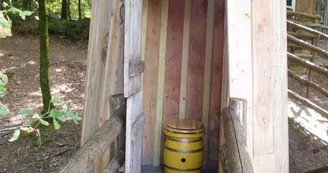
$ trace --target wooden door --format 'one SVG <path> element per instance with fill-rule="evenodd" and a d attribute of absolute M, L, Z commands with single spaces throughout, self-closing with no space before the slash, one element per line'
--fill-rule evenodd
<path fill-rule="evenodd" d="M 144 69 L 144 63 L 141 59 L 141 47 L 142 13 L 142 1 L 138 0 L 125 0 L 125 14 L 124 25 L 125 29 L 124 42 L 124 95 L 127 99 L 126 127 L 126 142 L 125 165 L 125 173 L 141 173 L 141 159 L 142 137 L 142 131 L 145 119 L 142 108 L 143 106 L 143 93 L 141 89 L 141 75 Z"/>

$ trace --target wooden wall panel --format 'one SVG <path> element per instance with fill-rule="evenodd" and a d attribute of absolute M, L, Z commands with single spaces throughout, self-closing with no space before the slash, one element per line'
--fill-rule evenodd
<path fill-rule="evenodd" d="M 266 0 L 247 0 L 243 1 L 237 0 L 229 0 L 227 3 L 228 40 L 229 78 L 229 93 L 231 97 L 246 99 L 248 111 L 246 117 L 247 121 L 242 121 L 247 131 L 247 148 L 253 163 L 254 173 L 268 172 L 272 173 L 281 172 L 288 172 L 288 133 L 287 100 L 287 59 L 286 55 L 287 51 L 286 42 L 286 1 Z"/>
<path fill-rule="evenodd" d="M 184 4 L 185 4 L 184 0 L 178 0 L 180 1 L 172 0 L 169 1 L 168 12 L 167 39 L 166 44 L 165 71 L 164 92 L 164 104 L 163 121 L 164 124 L 168 119 L 177 118 L 179 111 L 180 82 L 181 72 L 182 47 L 183 26 L 184 12 Z"/>
<path fill-rule="evenodd" d="M 191 1 L 179 0 L 148 0 L 147 10 L 144 14 L 146 22 L 143 29 L 143 51 L 142 55 L 146 63 L 146 66 L 143 78 L 144 102 L 144 109 L 146 116 L 146 125 L 144 129 L 143 150 L 143 164 L 146 165 L 152 164 L 158 166 L 162 160 L 163 140 L 162 126 L 170 119 L 186 118 L 203 119 L 205 126 L 211 133 L 211 150 L 217 150 L 217 126 L 218 122 L 212 122 L 218 120 L 220 109 L 221 74 L 223 47 L 223 0 L 213 0 L 208 1 L 198 0 Z M 213 161 L 216 154 L 210 152 Z M 208 146 L 207 137 L 205 145 L 207 150 Z M 212 10 L 207 11 L 210 3 Z M 205 75 L 205 60 L 207 69 Z M 215 86 L 215 91 L 210 89 Z M 211 129 L 209 128 L 210 122 L 211 121 Z M 220 14 L 217 18 L 213 17 Z M 215 10 L 221 10 L 219 13 Z"/>
<path fill-rule="evenodd" d="M 160 33 L 161 11 L 160 0 L 149 0 L 148 8 L 147 27 L 147 33 L 146 33 L 144 54 L 146 58 L 145 61 L 145 68 L 143 80 L 144 80 L 143 84 L 144 92 L 144 103 L 143 107 L 146 118 L 146 121 L 144 126 L 143 137 L 143 158 L 142 164 L 147 165 L 151 165 L 153 160 L 151 147 L 153 147 L 154 128 L 156 111 L 157 89 L 157 77 L 158 69 L 159 47 Z"/>
<path fill-rule="evenodd" d="M 187 82 L 187 104 L 186 117 L 194 119 L 202 119 L 202 112 L 203 94 L 204 72 L 205 55 L 206 35 L 206 31 L 207 5 L 207 1 L 199 0 L 191 0 L 191 13 L 189 47 L 188 75 Z"/>
<path fill-rule="evenodd" d="M 223 36 L 224 28 L 224 0 L 215 0 L 214 23 L 213 47 L 212 52 L 213 50 L 213 58 L 211 71 L 212 75 L 211 80 L 211 86 L 210 109 L 208 131 L 209 150 L 208 161 L 208 169 L 213 172 L 216 171 L 218 166 L 217 163 L 218 157 L 217 159 L 218 154 L 216 149 L 218 148 L 219 125 L 219 121 L 221 109 L 221 96 L 222 74 L 223 47 L 223 43 L 224 35 Z"/>

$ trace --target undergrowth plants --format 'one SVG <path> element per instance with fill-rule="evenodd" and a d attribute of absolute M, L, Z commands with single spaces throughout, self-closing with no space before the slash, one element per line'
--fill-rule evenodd
<path fill-rule="evenodd" d="M 54 104 L 54 108 L 49 107 L 48 111 L 42 114 L 34 112 L 29 108 L 21 108 L 18 114 L 26 118 L 25 122 L 18 126 L 2 129 L 0 127 L 0 132 L 13 132 L 12 137 L 8 140 L 11 142 L 16 141 L 23 131 L 28 134 L 34 132 L 41 140 L 40 130 L 40 126 L 48 126 L 52 124 L 53 128 L 57 130 L 61 128 L 60 122 L 62 123 L 68 121 L 72 121 L 78 123 L 82 118 L 78 114 L 73 112 L 68 109 L 68 105 L 63 101 L 56 97 L 52 97 L 50 104 Z M 0 97 L 3 97 L 6 91 L 5 87 L 8 82 L 8 77 L 4 74 L 0 74 Z M 5 116 L 10 112 L 0 101 L 0 116 Z"/>

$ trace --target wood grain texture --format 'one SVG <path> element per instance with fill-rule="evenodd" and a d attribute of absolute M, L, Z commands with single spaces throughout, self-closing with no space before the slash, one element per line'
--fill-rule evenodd
<path fill-rule="evenodd" d="M 209 136 L 209 124 L 210 116 L 211 116 L 210 112 L 211 90 L 212 92 L 211 81 L 212 74 L 213 48 L 214 25 L 215 7 L 215 0 L 209 0 L 208 3 L 206 29 L 205 53 L 204 68 L 203 92 L 202 107 L 202 121 L 205 127 L 205 134 L 203 138 L 204 140 L 204 152 L 205 156 L 204 159 L 204 163 L 205 167 L 208 163 L 210 150 L 209 152 L 209 141 L 210 137 L 215 139 L 215 137 Z"/>
<path fill-rule="evenodd" d="M 92 137 L 92 136 L 106 120 L 103 116 L 108 117 L 101 114 L 102 98 L 103 92 L 103 88 L 106 66 L 108 61 L 107 56 L 107 51 L 109 35 L 110 20 L 112 5 L 112 1 L 100 0 L 102 1 L 94 1 L 93 4 L 92 15 L 95 18 L 91 20 L 91 23 L 89 37 L 89 41 L 87 67 L 87 81 L 86 85 L 84 106 L 82 127 L 81 142 L 81 146 Z M 105 6 L 109 8 L 101 8 Z"/>
<path fill-rule="evenodd" d="M 96 162 L 110 145 L 114 141 L 116 140 L 118 135 L 121 133 L 124 126 L 123 114 L 114 114 L 110 119 L 100 130 L 96 132 L 94 136 L 81 147 L 67 163 L 61 167 L 59 172 L 64 173 L 73 173 L 71 172 L 77 173 L 92 172 L 95 168 L 95 164 Z"/>
<path fill-rule="evenodd" d="M 156 113 L 156 114 L 154 142 L 153 151 L 153 159 L 154 157 L 153 165 L 155 166 L 159 166 L 160 164 L 160 158 L 162 149 L 161 147 L 162 131 L 163 109 L 164 98 L 164 94 L 165 68 L 166 48 L 167 44 L 166 45 L 167 37 L 167 33 L 168 27 L 167 29 L 168 22 L 167 24 L 168 18 L 168 6 L 169 0 L 161 0 L 161 24 L 160 39 L 159 60 L 158 70 L 157 91 Z"/>
<path fill-rule="evenodd" d="M 177 118 L 179 111 L 180 82 L 181 72 L 182 49 L 183 33 L 183 25 L 185 1 L 183 0 L 176 1 L 174 0 L 169 0 L 168 9 L 168 18 L 167 31 L 166 50 L 165 65 L 164 100 L 163 125 L 167 121 L 165 120 Z"/>
<path fill-rule="evenodd" d="M 192 0 L 191 3 L 191 20 L 190 29 L 189 52 L 188 70 L 187 99 L 187 105 L 186 118 L 202 119 L 203 90 L 204 76 L 205 51 L 206 41 L 206 26 L 207 10 L 208 6 L 207 1 L 199 0 Z"/>
<path fill-rule="evenodd" d="M 183 38 L 182 53 L 181 72 L 180 98 L 179 105 L 179 119 L 185 119 L 186 117 L 186 110 L 187 92 L 187 88 L 188 70 L 189 50 L 190 29 L 191 11 L 191 1 L 185 1 L 184 19 L 183 24 Z"/>
<path fill-rule="evenodd" d="M 242 98 L 246 99 L 249 104 L 247 114 L 252 116 L 253 102 L 253 83 L 249 81 L 253 81 L 252 70 L 252 64 L 253 60 L 252 55 L 252 5 L 251 0 L 238 1 L 239 0 L 232 0 L 226 1 L 227 33 L 228 40 L 227 41 L 227 51 L 225 56 L 228 56 L 229 70 L 229 84 L 224 83 L 223 86 L 229 85 L 229 96 L 222 97 L 225 99 L 229 99 L 228 97 Z M 252 160 L 253 160 L 253 130 L 248 130 L 247 141 L 248 151 Z M 247 123 L 249 128 L 252 129 L 253 125 L 253 118 L 248 118 Z M 223 103 L 226 104 L 226 100 L 222 100 Z M 224 61 L 228 61 L 225 58 Z"/>
<path fill-rule="evenodd" d="M 273 99 L 273 106 L 274 126 L 274 145 L 276 172 L 289 172 L 289 146 L 288 127 L 287 104 L 288 98 L 287 91 L 288 87 L 287 62 L 287 39 L 286 12 L 285 14 L 286 5 L 285 1 L 273 1 L 273 13 L 272 15 L 275 20 L 273 25 L 274 29 L 275 46 L 274 50 L 273 65 L 273 93 L 275 93 Z"/>
<path fill-rule="evenodd" d="M 138 0 L 125 0 L 125 10 L 124 27 L 125 31 L 124 40 L 124 59 L 125 57 L 124 64 L 124 95 L 126 98 L 130 96 L 137 91 L 141 90 L 141 74 L 133 77 L 129 77 L 129 65 L 130 61 L 137 60 L 141 60 L 141 48 L 142 40 L 141 36 L 142 30 L 142 1 Z"/>
<path fill-rule="evenodd" d="M 142 91 L 138 91 L 131 96 L 127 99 L 126 120 L 126 136 L 125 157 L 125 171 L 126 173 L 130 173 L 141 172 L 141 161 L 142 135 L 142 127 L 141 129 L 137 129 L 136 136 L 133 136 L 133 128 L 136 123 L 140 119 L 142 118 L 143 114 L 142 110 L 143 100 L 143 93 Z"/>
<path fill-rule="evenodd" d="M 253 58 L 253 103 L 254 107 L 253 111 L 254 151 L 254 166 L 255 172 L 276 172 L 274 164 L 267 166 L 264 164 L 274 160 L 274 130 L 273 101 L 273 70 L 272 66 L 274 57 L 274 31 L 273 24 L 274 20 L 272 17 L 273 1 L 268 1 L 252 0 L 252 9 L 258 12 L 252 14 L 252 22 L 253 28 L 252 32 Z"/>
<path fill-rule="evenodd" d="M 315 12 L 316 1 L 314 0 L 297 0 L 296 3 L 296 10 L 297 12 L 301 12 L 309 14 L 314 14 Z"/>
<path fill-rule="evenodd" d="M 208 130 L 208 137 L 209 135 L 208 141 L 209 145 L 208 162 L 207 168 L 216 172 L 218 168 L 217 161 L 218 163 L 218 153 L 217 151 L 219 139 L 218 140 L 219 132 L 218 134 L 219 128 L 219 122 L 221 107 L 222 70 L 223 54 L 223 46 L 224 34 L 223 36 L 224 28 L 224 0 L 215 0 L 214 19 L 214 27 L 213 44 L 212 53 L 213 57 L 211 69 L 211 83 L 210 102 L 210 111 L 208 117 L 209 121 Z"/>
<path fill-rule="evenodd" d="M 149 149 L 153 147 L 155 121 L 156 115 L 157 87 L 158 69 L 159 51 L 160 33 L 161 11 L 160 0 L 149 0 L 148 9 L 148 19 L 145 48 L 145 68 L 143 81 L 144 89 L 144 100 L 143 109 L 145 113 L 146 117 L 146 121 L 143 133 L 143 154 L 142 165 L 149 165 L 153 164 L 153 155 L 152 157 L 153 150 Z"/>

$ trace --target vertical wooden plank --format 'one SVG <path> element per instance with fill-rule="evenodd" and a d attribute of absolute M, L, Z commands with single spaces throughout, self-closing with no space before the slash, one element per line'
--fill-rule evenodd
<path fill-rule="evenodd" d="M 218 134 L 219 128 L 219 121 L 221 109 L 221 99 L 222 77 L 222 70 L 223 52 L 224 34 L 223 36 L 224 28 L 224 0 L 215 0 L 214 9 L 214 25 L 213 46 L 212 53 L 213 58 L 211 66 L 211 71 L 212 75 L 210 84 L 212 88 L 210 94 L 210 109 L 208 131 L 209 150 L 208 155 L 208 168 L 212 172 L 217 172 L 218 167 L 217 163 L 217 159 L 218 153 L 217 151 L 219 139 L 218 140 L 219 132 Z"/>
<path fill-rule="evenodd" d="M 160 38 L 159 59 L 158 72 L 157 89 L 157 93 L 156 112 L 155 131 L 154 136 L 153 157 L 153 165 L 155 166 L 159 166 L 160 164 L 161 145 L 162 129 L 163 110 L 164 94 L 164 90 L 165 68 L 166 46 L 167 37 L 167 33 L 168 27 L 167 29 L 168 22 L 167 24 L 168 18 L 168 6 L 169 0 L 161 0 L 161 15 L 160 34 Z"/>
<path fill-rule="evenodd" d="M 138 131 L 134 132 L 133 128 L 136 123 L 140 119 L 142 115 L 143 95 L 142 91 L 138 91 L 131 96 L 127 99 L 126 122 L 126 130 L 125 163 L 125 172 L 128 173 L 137 173 L 141 172 L 141 161 L 142 133 L 142 129 L 136 129 L 140 131 Z"/>
<path fill-rule="evenodd" d="M 124 95 L 126 98 L 130 96 L 137 91 L 141 90 L 141 74 L 131 77 L 129 73 L 130 67 L 130 62 L 135 61 L 141 60 L 141 48 L 142 40 L 141 36 L 142 30 L 142 1 L 138 0 L 125 0 L 125 14 L 124 27 L 125 31 L 124 42 Z"/>
<path fill-rule="evenodd" d="M 196 119 L 202 119 L 203 90 L 204 74 L 205 52 L 206 32 L 207 12 L 208 2 L 201 0 L 192 0 L 191 3 L 191 16 L 190 37 L 189 52 L 188 71 L 187 100 L 187 118 Z"/>
<path fill-rule="evenodd" d="M 269 165 L 263 165 L 271 161 L 274 156 L 274 139 L 273 135 L 274 131 L 273 126 L 274 119 L 272 106 L 273 102 L 273 94 L 272 65 L 274 57 L 274 31 L 273 24 L 274 20 L 272 15 L 273 11 L 273 1 L 252 0 L 252 9 L 255 11 L 252 14 L 253 34 L 253 38 L 252 42 L 253 48 L 253 102 L 254 105 L 253 110 L 253 116 L 254 146 L 254 166 L 255 172 L 261 172 L 274 169 L 274 164 L 267 166 Z"/>
<path fill-rule="evenodd" d="M 107 49 L 108 45 L 110 20 L 112 5 L 112 1 L 101 0 L 99 1 L 93 1 L 93 9 L 92 14 L 93 18 L 91 22 L 91 27 L 89 37 L 88 57 L 87 78 L 83 116 L 82 128 L 81 141 L 81 146 L 97 131 L 101 124 L 101 114 L 100 112 L 102 104 L 103 86 L 105 74 L 105 68 L 108 61 L 107 56 Z"/>
<path fill-rule="evenodd" d="M 107 49 L 106 64 L 104 78 L 104 82 L 102 88 L 102 100 L 100 110 L 101 113 L 100 118 L 99 126 L 105 124 L 110 117 L 111 112 L 110 103 L 110 95 L 123 94 L 123 35 L 124 29 L 122 28 L 123 24 L 120 25 L 120 8 L 122 4 L 120 0 L 114 0 L 112 6 L 110 22 L 109 35 L 109 40 Z M 99 160 L 96 165 L 96 169 L 102 171 L 109 162 L 110 160 L 110 155 L 115 153 L 110 153 L 110 149 L 107 149 L 103 154 Z"/>
<path fill-rule="evenodd" d="M 247 115 L 252 115 L 253 101 L 253 84 L 249 81 L 253 81 L 252 72 L 252 19 L 252 7 L 251 0 L 230 0 L 226 2 L 227 16 L 227 38 L 228 36 L 227 47 L 228 51 L 226 52 L 229 59 L 229 97 L 233 97 L 246 99 L 248 104 L 248 108 Z M 253 160 L 253 130 L 247 130 L 247 141 L 248 151 L 252 160 Z M 247 121 L 247 127 L 252 128 L 253 120 L 250 116 Z M 226 103 L 226 100 L 223 101 Z"/>
<path fill-rule="evenodd" d="M 148 10 L 148 20 L 146 37 L 145 54 L 145 67 L 143 83 L 145 87 L 144 94 L 144 103 L 143 107 L 146 117 L 146 119 L 143 136 L 143 155 L 142 164 L 145 165 L 153 164 L 153 159 L 152 155 L 154 150 L 149 149 L 153 147 L 154 136 L 154 132 L 156 113 L 157 89 L 158 67 L 160 39 L 160 33 L 161 11 L 160 0 L 149 0 Z"/>
<path fill-rule="evenodd" d="M 183 33 L 184 6 L 185 2 L 184 0 L 174 1 L 176 0 L 169 0 L 168 9 L 168 16 L 167 33 L 166 50 L 165 65 L 164 100 L 163 125 L 169 119 L 174 119 L 178 117 L 179 109 L 180 82 L 181 72 L 182 49 Z"/>
<path fill-rule="evenodd" d="M 204 71 L 203 92 L 202 114 L 202 121 L 204 125 L 205 129 L 204 142 L 204 152 L 205 156 L 204 161 L 204 165 L 208 165 L 209 155 L 209 120 L 211 115 L 210 114 L 210 98 L 211 100 L 210 94 L 212 89 L 211 87 L 212 65 L 213 52 L 213 48 L 214 24 L 214 16 L 215 4 L 215 0 L 209 0 L 208 3 L 207 17 L 206 36 L 205 56 Z M 211 138 L 218 139 L 214 136 L 211 136 Z M 212 151 L 215 152 L 216 150 Z"/>
<path fill-rule="evenodd" d="M 123 68 L 124 54 L 124 13 L 120 10 L 123 3 L 119 0 L 114 0 L 113 11 L 111 17 L 111 25 L 110 34 L 109 38 L 110 42 L 108 49 L 109 55 L 108 53 L 109 64 L 107 68 L 109 69 L 109 73 L 106 73 L 107 77 L 106 76 L 106 80 L 109 80 L 109 85 L 107 86 L 106 87 L 108 91 L 109 95 L 114 95 L 123 94 L 124 90 L 124 72 Z M 123 21 L 121 21 L 121 14 L 123 18 Z"/>
<path fill-rule="evenodd" d="M 186 117 L 186 107 L 187 89 L 187 85 L 188 69 L 189 49 L 190 28 L 191 12 L 191 1 L 185 1 L 184 19 L 183 26 L 183 34 L 182 53 L 181 72 L 180 92 L 179 111 L 179 119 L 185 119 Z"/>
<path fill-rule="evenodd" d="M 149 0 L 143 0 L 142 15 L 142 43 L 141 58 L 144 62 L 145 58 L 145 54 L 146 42 L 147 29 L 148 17 L 148 4 Z M 142 87 L 143 87 L 143 83 L 144 79 L 143 80 L 144 75 L 141 76 Z"/>
<path fill-rule="evenodd" d="M 289 172 L 289 147 L 288 128 L 287 105 L 287 100 L 288 96 L 287 91 L 288 78 L 287 71 L 287 36 L 286 15 L 285 11 L 286 7 L 285 1 L 274 1 L 273 5 L 274 31 L 274 45 L 273 70 L 273 93 L 275 93 L 273 97 L 273 116 L 275 117 L 274 122 L 274 147 L 276 168 L 276 172 Z"/>

